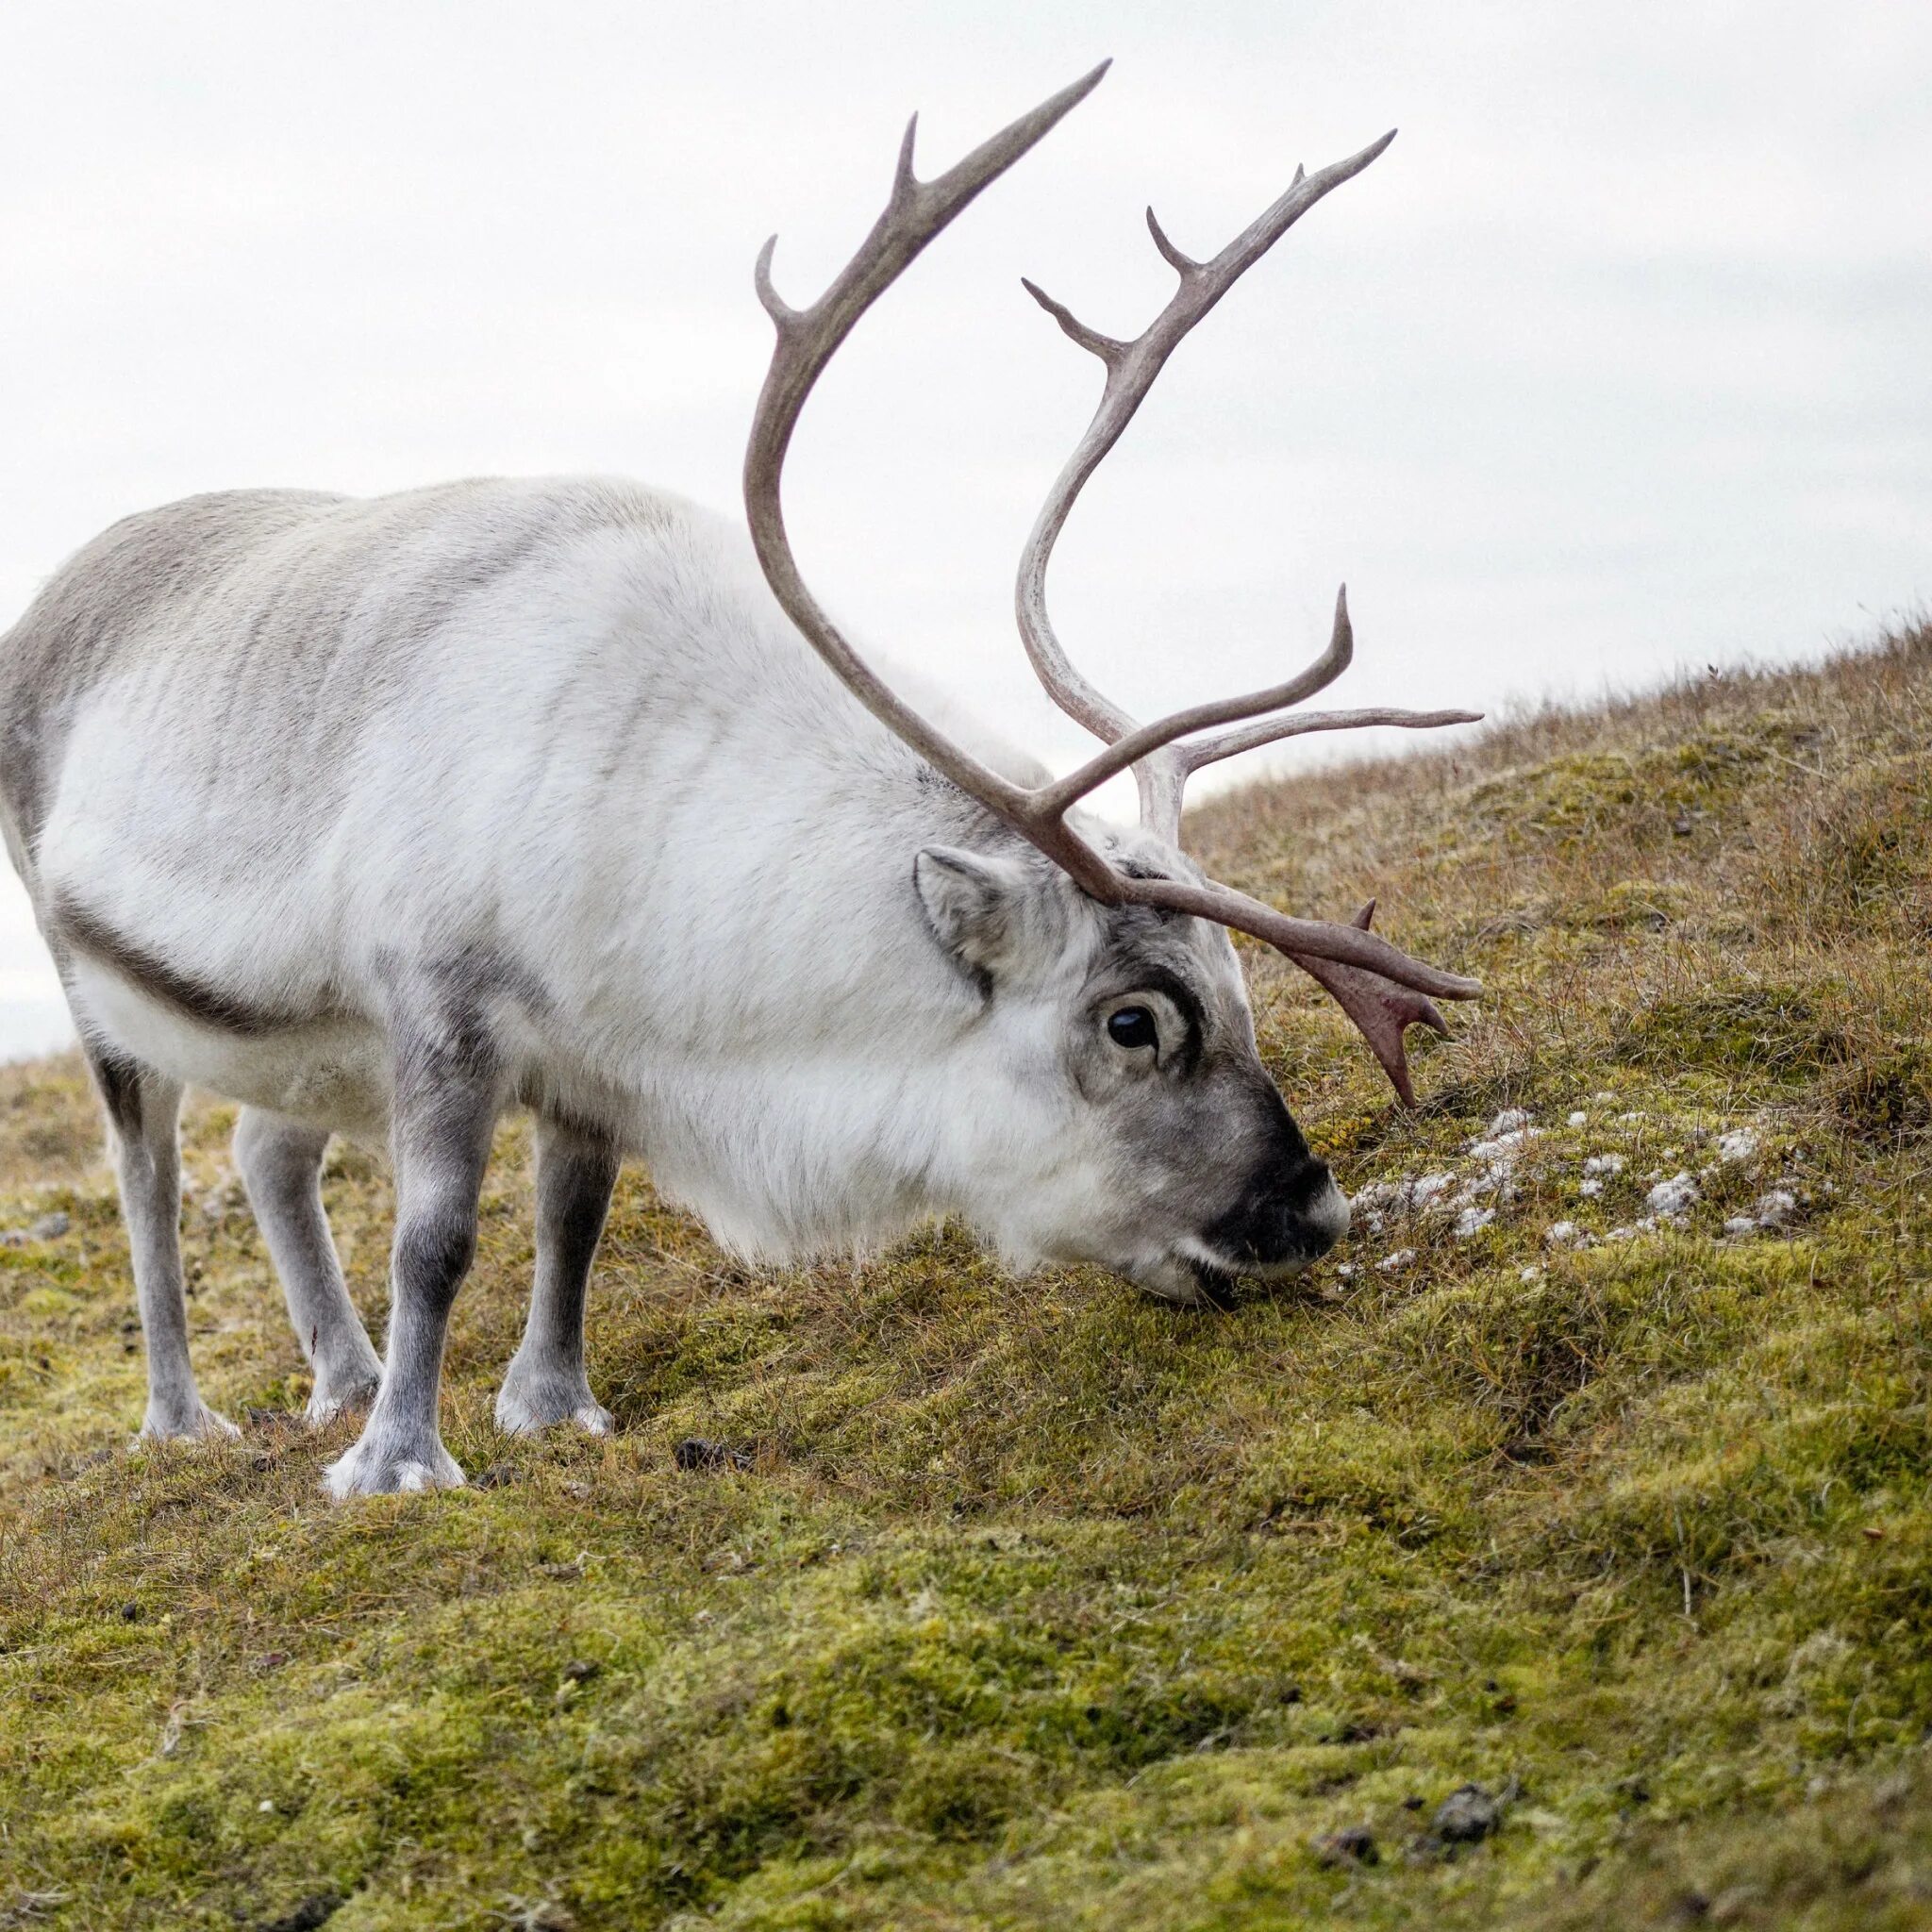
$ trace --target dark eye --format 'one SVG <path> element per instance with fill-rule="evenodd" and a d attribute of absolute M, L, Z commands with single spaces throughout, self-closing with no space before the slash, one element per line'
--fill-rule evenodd
<path fill-rule="evenodd" d="M 1124 1049 L 1155 1048 L 1158 1043 L 1158 1032 L 1154 1017 L 1148 1009 L 1139 1007 L 1129 1007 L 1116 1010 L 1107 1020 L 1107 1030 L 1113 1042 Z"/>

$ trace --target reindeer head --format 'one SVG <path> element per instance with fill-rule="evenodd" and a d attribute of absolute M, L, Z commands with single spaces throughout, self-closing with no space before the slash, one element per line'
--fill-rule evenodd
<path fill-rule="evenodd" d="M 1425 727 L 1475 721 L 1469 711 L 1295 711 L 1345 670 L 1354 650 L 1345 590 L 1338 593 L 1329 645 L 1310 666 L 1279 685 L 1139 724 L 1072 666 L 1047 618 L 1043 580 L 1056 540 L 1082 487 L 1118 440 L 1177 343 L 1303 212 L 1381 154 L 1393 132 L 1349 158 L 1306 175 L 1211 260 L 1184 256 L 1147 210 L 1153 241 L 1179 277 L 1174 296 L 1141 336 L 1123 341 L 1092 330 L 1029 281 L 1025 289 L 1107 371 L 1097 413 L 1052 488 L 1023 552 L 1015 595 L 1021 640 L 1048 694 L 1106 747 L 1068 776 L 1029 786 L 994 771 L 909 707 L 858 654 L 807 588 L 786 538 L 780 491 L 782 465 L 799 412 L 818 375 L 862 314 L 970 200 L 1028 151 L 1102 79 L 1105 62 L 927 182 L 912 173 L 916 116 L 905 133 L 888 205 L 853 258 L 809 308 L 794 309 L 775 293 L 769 272 L 776 237 L 760 253 L 755 280 L 778 336 L 747 447 L 743 484 L 753 542 L 772 590 L 808 641 L 864 706 L 1030 851 L 1032 858 L 934 847 L 918 856 L 913 881 L 936 937 L 993 999 L 1045 999 L 1058 1016 L 1049 1050 L 1088 1108 L 1046 1186 L 1016 1187 L 1014 1247 L 1100 1259 L 1163 1293 L 1181 1294 L 1216 1274 L 1283 1272 L 1324 1251 L 1347 1224 L 1346 1204 L 1307 1147 L 1259 1060 L 1228 928 L 1270 942 L 1329 991 L 1362 1032 L 1405 1104 L 1414 1102 L 1402 1038 L 1410 1023 L 1447 1031 L 1431 997 L 1476 998 L 1479 985 L 1410 958 L 1369 930 L 1373 901 L 1349 924 L 1292 917 L 1206 877 L 1179 849 L 1184 784 L 1200 766 L 1296 734 L 1377 724 Z M 1130 769 L 1140 789 L 1140 835 L 1112 837 L 1068 816 L 1095 787 Z M 1121 1210 L 1051 1202 L 1104 1170 Z M 1001 1208 L 976 1216 L 1000 1233 Z"/>

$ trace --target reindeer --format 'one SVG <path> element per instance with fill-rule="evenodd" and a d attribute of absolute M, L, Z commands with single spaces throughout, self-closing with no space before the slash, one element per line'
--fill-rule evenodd
<path fill-rule="evenodd" d="M 949 221 L 1093 90 L 1103 66 L 1032 110 L 933 181 L 916 177 L 908 125 L 887 207 L 847 267 L 807 309 L 775 294 L 767 243 L 755 280 L 777 336 L 743 463 L 749 535 L 674 496 L 606 480 L 471 481 L 371 500 L 268 489 L 199 496 L 116 524 L 58 571 L 0 647 L 0 824 L 60 974 L 110 1127 L 148 1358 L 147 1439 L 234 1433 L 199 1396 L 188 1348 L 179 1245 L 178 1103 L 190 1080 L 242 1103 L 233 1151 L 313 1377 L 310 1422 L 369 1406 L 360 1437 L 325 1473 L 335 1497 L 461 1483 L 437 1426 L 445 1324 L 474 1253 L 478 1197 L 496 1121 L 511 1107 L 535 1116 L 538 1253 L 528 1322 L 495 1406 L 503 1428 L 611 1427 L 584 1374 L 585 1290 L 622 1156 L 635 1155 L 729 1247 L 755 1257 L 873 1249 L 931 1216 L 959 1216 L 1014 1264 L 1090 1261 L 1181 1303 L 1236 1276 L 1286 1277 L 1341 1236 L 1349 1208 L 1263 1069 L 1229 928 L 1274 944 L 1341 1001 L 1407 1100 L 1403 1029 L 1480 988 L 1406 956 L 1367 927 L 1291 917 L 1208 878 L 1178 846 L 1185 780 L 1206 763 L 1304 731 L 1470 722 L 1469 712 L 1295 711 L 1347 667 L 1353 641 L 1344 592 L 1324 654 L 1281 685 L 1139 724 L 1072 666 L 1047 618 L 1043 577 L 1060 526 L 1179 341 L 1308 208 L 1377 158 L 1391 136 L 1293 185 L 1216 258 L 1197 262 L 1148 223 L 1179 284 L 1160 316 L 1132 341 L 1107 338 L 1026 284 L 1070 337 L 1106 364 L 1101 405 L 1032 528 L 1017 578 L 1020 637 L 1047 691 L 1104 748 L 1060 779 L 975 724 L 942 730 L 848 641 L 805 584 L 784 531 L 780 475 L 800 406 L 856 322 Z M 387 1356 L 379 1360 L 346 1293 L 319 1190 L 330 1133 L 388 1135 L 397 1196 Z M 1111 825 L 1079 808 L 1096 786 L 1132 769 L 1141 823 Z"/>

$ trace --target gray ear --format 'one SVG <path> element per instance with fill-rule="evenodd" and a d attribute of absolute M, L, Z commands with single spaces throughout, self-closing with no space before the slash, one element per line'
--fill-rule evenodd
<path fill-rule="evenodd" d="M 993 978 L 1016 960 L 1025 929 L 1025 901 L 1031 883 L 1024 867 L 1012 860 L 955 847 L 934 845 L 921 850 L 914 862 L 914 881 L 927 918 L 939 941 L 970 972 L 980 978 Z"/>

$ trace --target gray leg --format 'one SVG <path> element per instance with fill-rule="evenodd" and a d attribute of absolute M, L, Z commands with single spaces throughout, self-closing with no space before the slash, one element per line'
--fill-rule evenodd
<path fill-rule="evenodd" d="M 588 1280 L 618 1173 L 618 1155 L 608 1141 L 540 1119 L 537 1127 L 537 1260 L 533 1299 L 525 1336 L 510 1364 L 494 1409 L 499 1426 L 511 1433 L 534 1433 L 569 1419 L 591 1434 L 608 1433 L 614 1419 L 591 1396 L 584 1365 L 584 1312 Z"/>
<path fill-rule="evenodd" d="M 336 1497 L 460 1486 L 464 1475 L 441 1442 L 438 1423 L 441 1370 L 449 1310 L 475 1253 L 478 1199 L 500 1098 L 495 1074 L 476 1041 L 458 1039 L 451 1047 L 413 1052 L 399 1073 L 392 1117 L 397 1216 L 391 1260 L 391 1313 L 381 1385 L 359 1441 L 325 1471 L 325 1488 Z"/>
<path fill-rule="evenodd" d="M 90 1046 L 87 1053 L 112 1130 L 124 1220 L 127 1228 L 138 1305 L 146 1347 L 148 1396 L 141 1438 L 164 1440 L 240 1433 L 201 1400 L 191 1363 L 179 1242 L 180 1189 L 177 1123 L 182 1090 L 178 1083 L 117 1054 Z"/>
<path fill-rule="evenodd" d="M 255 1216 L 269 1247 L 300 1345 L 313 1374 L 313 1389 L 306 1412 L 310 1424 L 325 1424 L 345 1409 L 366 1409 L 377 1391 L 382 1367 L 348 1295 L 322 1202 L 321 1170 L 329 1132 L 258 1108 L 243 1108 L 234 1135 L 234 1155 Z"/>

